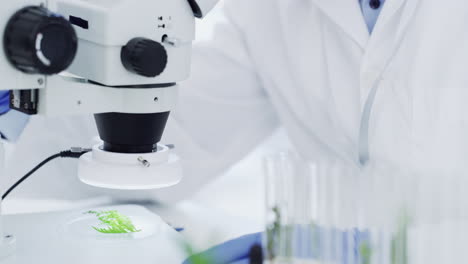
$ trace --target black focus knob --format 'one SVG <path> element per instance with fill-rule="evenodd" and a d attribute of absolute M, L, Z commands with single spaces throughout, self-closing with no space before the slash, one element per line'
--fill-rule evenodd
<path fill-rule="evenodd" d="M 3 39 L 6 56 L 12 65 L 19 70 L 26 73 L 51 75 L 56 74 L 65 70 L 69 67 L 75 57 L 77 50 L 77 35 L 71 24 L 64 18 L 51 12 L 47 8 L 36 6 L 30 6 L 22 9 L 15 13 L 9 21 L 5 30 Z"/>
<path fill-rule="evenodd" d="M 129 71 L 145 77 L 156 77 L 164 71 L 167 65 L 168 59 L 168 55 L 166 50 L 163 45 L 150 39 L 140 38 L 134 38 L 123 47 L 121 51 L 121 60 L 124 67 Z"/>

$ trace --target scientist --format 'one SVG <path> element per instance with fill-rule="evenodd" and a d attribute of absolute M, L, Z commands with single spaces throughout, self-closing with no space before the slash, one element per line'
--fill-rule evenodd
<path fill-rule="evenodd" d="M 296 149 L 305 157 L 311 160 L 329 158 L 360 166 L 381 161 L 416 170 L 447 171 L 465 171 L 468 147 L 468 1 L 404 0 L 227 0 L 224 7 L 225 21 L 219 24 L 212 40 L 198 45 L 195 50 L 192 79 L 184 83 L 178 107 L 173 114 L 163 142 L 175 144 L 185 163 L 185 180 L 178 186 L 146 195 L 165 201 L 176 200 L 194 193 L 204 184 L 247 154 L 281 124 L 286 130 Z M 11 160 L 8 176 L 11 183 L 44 157 L 73 145 L 89 145 L 89 138 L 97 134 L 91 118 L 48 118 L 34 117 L 29 122 L 21 136 Z M 78 184 L 71 161 L 61 161 L 61 166 L 52 166 L 42 171 L 19 189 L 17 195 L 30 196 L 56 195 L 61 197 L 84 196 L 98 192 Z M 246 256 L 250 241 L 240 240 L 240 254 L 224 246 L 217 252 L 231 252 L 235 257 L 219 263 L 226 263 Z M 0 129 L 6 138 L 15 139 L 9 128 L 22 126 L 14 123 L 7 112 L 3 117 Z"/>

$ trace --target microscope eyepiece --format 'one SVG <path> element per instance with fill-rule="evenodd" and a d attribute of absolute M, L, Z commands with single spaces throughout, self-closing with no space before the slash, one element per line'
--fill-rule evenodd
<path fill-rule="evenodd" d="M 67 69 L 73 61 L 77 52 L 77 48 L 78 42 L 76 32 L 70 23 L 64 18 L 49 11 L 47 8 L 39 6 L 30 6 L 22 9 L 15 13 L 10 19 L 8 23 L 3 37 L 5 53 L 9 61 L 16 69 L 29 74 L 39 74 L 50 75 L 59 73 Z"/>

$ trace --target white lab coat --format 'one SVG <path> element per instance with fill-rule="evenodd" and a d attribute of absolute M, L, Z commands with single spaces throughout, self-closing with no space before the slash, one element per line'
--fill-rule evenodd
<path fill-rule="evenodd" d="M 468 1 L 458 0 L 449 4 L 439 0 L 387 0 L 371 37 L 368 32 L 357 0 L 228 0 L 225 7 L 226 21 L 218 26 L 213 40 L 197 46 L 194 53 L 193 76 L 190 81 L 184 83 L 179 103 L 166 132 L 165 143 L 175 143 L 185 163 L 185 180 L 179 186 L 146 194 L 164 200 L 171 200 L 192 194 L 207 182 L 245 155 L 280 124 L 284 126 L 297 150 L 311 160 L 327 158 L 340 160 L 358 166 L 361 146 L 361 116 L 373 87 L 378 88 L 370 117 L 368 138 L 370 159 L 375 162 L 390 162 L 402 167 L 420 170 L 465 170 L 468 151 Z M 92 121 L 88 118 L 35 118 L 25 132 L 11 161 L 10 183 L 47 155 L 73 145 L 85 145 L 95 133 Z M 82 196 L 100 192 L 78 184 L 73 161 L 61 161 L 46 168 L 17 192 L 26 196 L 54 194 L 68 196 Z"/>

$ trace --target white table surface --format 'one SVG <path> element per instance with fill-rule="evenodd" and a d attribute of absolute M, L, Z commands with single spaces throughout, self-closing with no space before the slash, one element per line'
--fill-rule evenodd
<path fill-rule="evenodd" d="M 216 180 L 206 186 L 193 197 L 174 206 L 169 207 L 153 204 L 142 204 L 147 208 L 175 227 L 184 227 L 182 235 L 190 241 L 196 250 L 205 250 L 222 242 L 247 234 L 262 231 L 264 227 L 264 190 L 262 166 L 262 160 L 265 154 L 278 151 L 278 144 L 266 144 Z M 6 201 L 3 205 L 3 214 L 10 215 L 63 211 L 79 209 L 87 209 L 98 206 L 113 204 L 111 199 L 106 197 L 100 197 L 89 200 L 73 201 L 41 200 L 17 200 L 13 199 Z M 277 136 L 269 142 L 277 142 L 281 136 Z"/>

